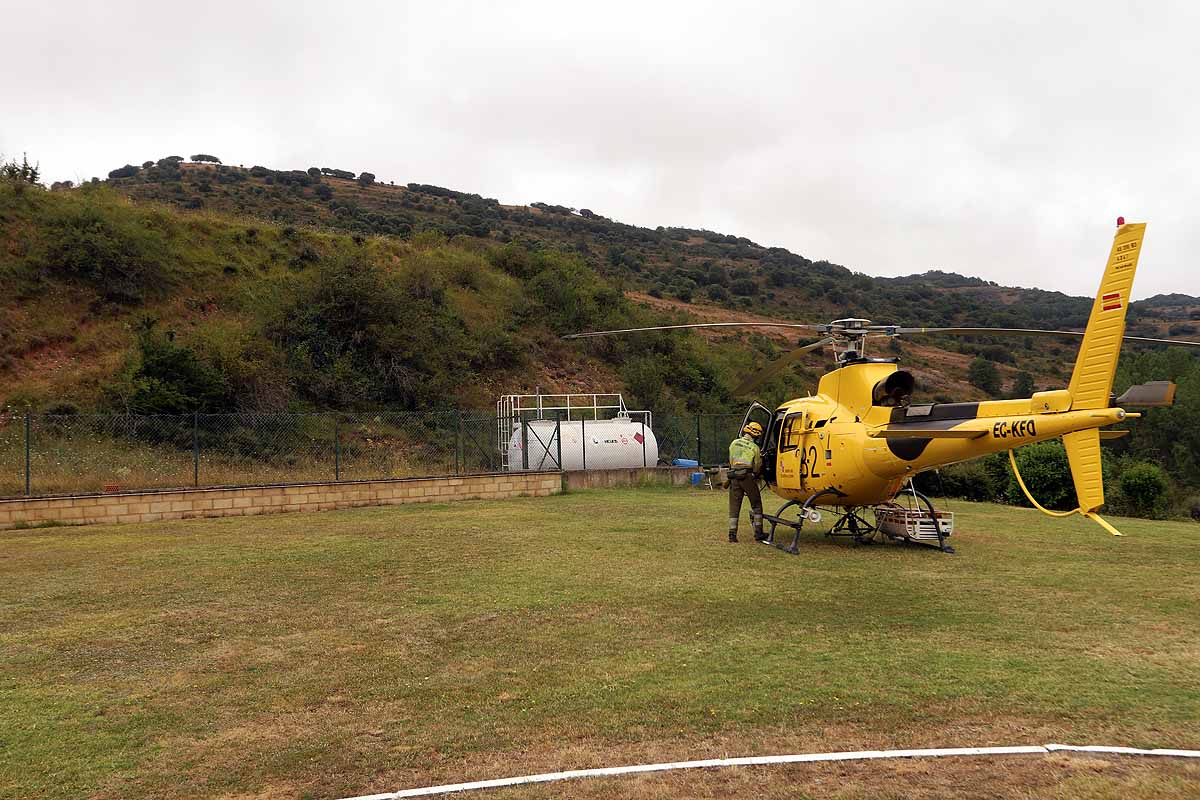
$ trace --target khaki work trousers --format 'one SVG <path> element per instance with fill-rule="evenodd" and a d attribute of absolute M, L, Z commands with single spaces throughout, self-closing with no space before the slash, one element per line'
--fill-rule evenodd
<path fill-rule="evenodd" d="M 729 498 L 729 532 L 731 536 L 736 535 L 738 527 L 742 504 L 744 497 L 749 499 L 751 508 L 751 520 L 756 537 L 761 538 L 763 530 L 763 507 L 757 479 L 754 475 L 749 473 L 738 479 L 730 475 Z"/>

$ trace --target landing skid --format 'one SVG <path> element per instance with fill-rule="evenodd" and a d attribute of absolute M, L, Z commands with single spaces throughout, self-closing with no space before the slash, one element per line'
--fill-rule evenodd
<path fill-rule="evenodd" d="M 799 553 L 799 538 L 804 523 L 809 517 L 810 512 L 815 509 L 815 501 L 822 496 L 837 494 L 832 490 L 827 489 L 817 493 L 808 498 L 801 506 L 798 520 L 793 521 L 784 518 L 783 514 L 788 508 L 797 504 L 796 500 L 788 501 L 773 515 L 764 514 L 763 518 L 771 524 L 769 533 L 762 542 L 794 555 Z M 794 529 L 794 535 L 790 545 L 785 546 L 775 541 L 775 534 L 779 524 Z"/>
<path fill-rule="evenodd" d="M 822 496 L 836 493 L 827 490 L 810 497 L 800 505 L 797 520 L 783 518 L 784 512 L 800 502 L 795 500 L 786 503 L 774 514 L 764 514 L 763 519 L 770 523 L 770 528 L 762 542 L 793 555 L 798 555 L 800 534 L 806 521 L 810 521 L 810 515 L 819 510 L 836 515 L 836 521 L 824 535 L 829 538 L 842 537 L 851 539 L 855 546 L 876 544 L 879 540 L 878 536 L 882 534 L 890 540 L 932 547 L 946 553 L 955 553 L 954 548 L 948 544 L 940 526 L 935 522 L 937 533 L 937 544 L 901 536 L 893 535 L 882 529 L 878 522 L 869 521 L 864 515 L 865 507 L 818 507 L 815 501 Z M 928 497 L 910 488 L 908 491 L 928 508 L 930 518 L 937 520 L 936 511 Z M 794 532 L 790 543 L 786 544 L 776 541 L 777 526 L 790 527 Z"/>

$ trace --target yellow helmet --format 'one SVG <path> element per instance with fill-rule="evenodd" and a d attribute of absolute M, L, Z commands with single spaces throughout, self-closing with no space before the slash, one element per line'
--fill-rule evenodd
<path fill-rule="evenodd" d="M 743 427 L 742 432 L 750 435 L 751 437 L 756 438 L 762 435 L 763 429 L 759 423 L 751 421 Z"/>

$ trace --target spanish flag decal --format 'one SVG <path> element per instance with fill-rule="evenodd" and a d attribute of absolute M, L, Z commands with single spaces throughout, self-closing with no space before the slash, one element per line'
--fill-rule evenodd
<path fill-rule="evenodd" d="M 1116 310 L 1122 308 L 1121 296 L 1119 292 L 1115 292 L 1102 295 L 1102 310 L 1107 311 Z"/>

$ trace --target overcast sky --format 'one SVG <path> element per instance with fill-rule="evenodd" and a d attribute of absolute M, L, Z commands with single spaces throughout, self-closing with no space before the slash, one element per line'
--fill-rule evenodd
<path fill-rule="evenodd" d="M 0 2 L 8 34 L 0 54 L 0 153 L 40 160 L 47 180 L 89 178 L 129 162 L 207 151 L 229 163 L 287 168 L 329 166 L 481 193 L 511 204 L 541 201 L 590 209 L 625 223 L 713 228 L 880 276 L 940 268 L 1012 284 L 1094 295 L 1117 215 L 1151 222 L 1134 296 L 1176 291 L 1200 295 L 1200 92 L 1200 3 L 713 3 L 537 3 L 63 2 Z"/>

